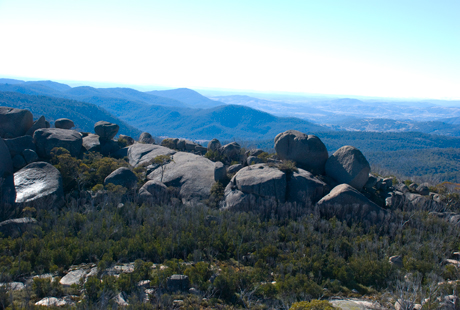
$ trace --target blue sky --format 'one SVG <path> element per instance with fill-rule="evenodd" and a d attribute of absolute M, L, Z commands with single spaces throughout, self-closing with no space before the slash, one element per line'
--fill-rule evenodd
<path fill-rule="evenodd" d="M 460 99 L 460 0 L 445 1 L 441 0 L 331 1 L 286 0 L 282 1 L 184 1 L 176 0 L 162 1 L 10 0 L 0 0 L 0 75 L 4 77 L 21 77 L 39 79 L 88 81 L 140 85 L 161 85 L 175 87 L 237 89 L 273 92 L 288 92 L 393 97 Z"/>

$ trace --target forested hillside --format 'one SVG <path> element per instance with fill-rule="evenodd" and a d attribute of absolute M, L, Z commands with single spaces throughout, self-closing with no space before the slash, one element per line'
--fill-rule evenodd
<path fill-rule="evenodd" d="M 95 122 L 102 120 L 119 124 L 121 133 L 135 137 L 139 136 L 141 131 L 129 125 L 112 115 L 104 109 L 93 104 L 72 100 L 43 96 L 27 95 L 11 92 L 0 92 L 0 106 L 5 106 L 30 110 L 35 116 L 46 115 L 48 120 L 52 123 L 57 119 L 67 117 L 71 117 L 79 131 L 92 132 Z"/>

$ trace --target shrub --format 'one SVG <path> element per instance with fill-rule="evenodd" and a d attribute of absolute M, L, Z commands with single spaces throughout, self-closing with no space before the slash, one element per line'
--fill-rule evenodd
<path fill-rule="evenodd" d="M 221 154 L 217 151 L 208 150 L 206 154 L 205 155 L 206 158 L 210 160 L 215 162 L 219 161 L 223 161 L 223 158 Z"/>
<path fill-rule="evenodd" d="M 279 164 L 278 169 L 286 173 L 289 173 L 298 172 L 298 168 L 296 166 L 295 162 L 290 160 L 286 160 Z"/>

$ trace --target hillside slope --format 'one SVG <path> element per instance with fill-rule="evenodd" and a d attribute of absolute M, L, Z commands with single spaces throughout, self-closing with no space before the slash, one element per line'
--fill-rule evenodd
<path fill-rule="evenodd" d="M 218 106 L 224 104 L 218 101 L 212 100 L 204 96 L 193 90 L 186 88 L 180 88 L 176 89 L 157 91 L 150 91 L 146 93 L 158 96 L 172 99 L 177 100 L 186 104 L 191 107 L 200 108 L 209 108 Z"/>
<path fill-rule="evenodd" d="M 119 133 L 131 136 L 135 139 L 140 135 L 141 131 L 127 124 L 109 113 L 104 109 L 93 104 L 58 98 L 43 96 L 37 96 L 27 95 L 11 92 L 0 92 L 0 106 L 5 106 L 30 110 L 34 116 L 45 115 L 48 121 L 52 123 L 57 119 L 62 118 L 69 118 L 74 121 L 77 130 L 87 132 L 93 132 L 95 122 L 103 120 L 109 122 L 118 124 L 120 126 Z"/>

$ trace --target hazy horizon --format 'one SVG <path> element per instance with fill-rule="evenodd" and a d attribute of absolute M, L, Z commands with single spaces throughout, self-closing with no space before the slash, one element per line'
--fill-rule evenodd
<path fill-rule="evenodd" d="M 228 3 L 211 1 L 133 1 L 129 2 L 46 0 L 38 2 L 29 0 L 2 0 L 0 4 L 0 28 L 9 30 L 0 33 L 0 38 L 4 46 L 0 51 L 0 74 L 6 76 L 40 77 L 47 80 L 68 80 L 102 82 L 135 85 L 159 85 L 185 87 L 194 89 L 211 88 L 267 92 L 284 92 L 333 95 L 404 98 L 460 99 L 460 42 L 458 38 L 460 1 L 387 1 L 379 3 L 361 0 L 320 2 L 291 0 L 280 3 L 273 1 L 233 1 Z"/>

